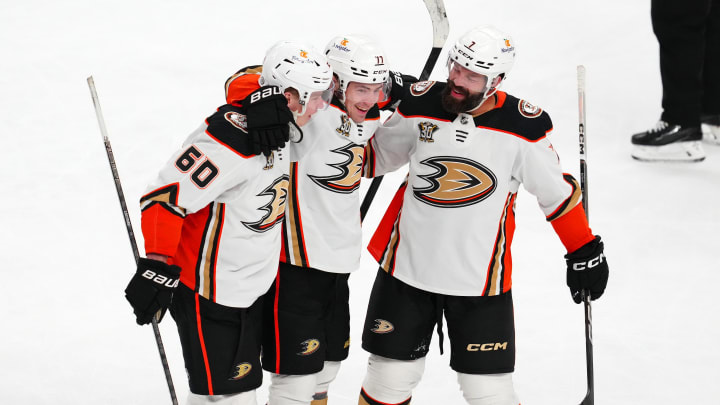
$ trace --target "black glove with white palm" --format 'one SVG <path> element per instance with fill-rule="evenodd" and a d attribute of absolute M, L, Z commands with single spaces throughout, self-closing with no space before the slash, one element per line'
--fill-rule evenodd
<path fill-rule="evenodd" d="M 251 93 L 241 102 L 247 118 L 247 127 L 253 147 L 253 153 L 258 154 L 262 153 L 266 156 L 270 156 L 271 151 L 281 149 L 289 140 L 290 135 L 288 123 L 294 122 L 292 113 L 288 106 L 288 102 L 283 93 L 275 86 L 264 86 Z"/>
<path fill-rule="evenodd" d="M 603 293 L 607 284 L 609 272 L 607 261 L 604 254 L 604 245 L 600 237 L 596 235 L 594 239 L 573 252 L 565 255 L 567 266 L 567 284 L 569 288 L 573 299 L 575 303 L 581 303 L 583 300 L 581 292 L 584 290 L 589 290 L 592 301 L 598 299 Z"/>
<path fill-rule="evenodd" d="M 126 298 L 133 308 L 136 316 L 136 322 L 140 325 L 149 324 L 152 320 L 153 316 L 158 315 L 158 322 L 162 319 L 172 300 L 172 296 L 179 283 L 180 267 L 173 265 L 169 265 L 161 261 L 144 258 L 139 258 L 137 265 L 137 270 L 125 290 Z"/>

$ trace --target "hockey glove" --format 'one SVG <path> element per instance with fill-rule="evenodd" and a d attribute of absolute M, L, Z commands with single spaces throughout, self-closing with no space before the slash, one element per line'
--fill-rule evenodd
<path fill-rule="evenodd" d="M 575 303 L 581 303 L 582 299 L 581 290 L 589 290 L 592 300 L 600 298 L 605 290 L 608 279 L 609 272 L 607 262 L 603 252 L 604 245 L 600 237 L 596 235 L 594 240 L 589 242 L 570 254 L 565 255 L 567 266 L 567 284 L 569 288 L 573 299 Z"/>
<path fill-rule="evenodd" d="M 136 272 L 125 290 L 126 297 L 133 308 L 136 316 L 136 321 L 140 326 L 151 322 L 154 315 L 158 313 L 158 322 L 162 319 L 171 302 L 173 293 L 177 287 L 181 268 L 175 265 L 169 265 L 160 261 L 143 258 L 139 258 Z"/>
<path fill-rule="evenodd" d="M 391 82 L 391 87 L 389 97 L 389 102 L 385 109 L 390 109 L 394 110 L 412 84 L 419 80 L 413 76 L 401 74 L 400 72 L 390 71 L 389 74 L 389 79 Z"/>
<path fill-rule="evenodd" d="M 247 126 L 253 147 L 253 154 L 262 154 L 269 157 L 272 150 L 278 150 L 283 147 L 289 139 L 289 129 L 288 124 L 293 121 L 293 116 L 288 106 L 287 100 L 277 86 L 264 86 L 251 93 L 242 102 L 247 118 Z"/>

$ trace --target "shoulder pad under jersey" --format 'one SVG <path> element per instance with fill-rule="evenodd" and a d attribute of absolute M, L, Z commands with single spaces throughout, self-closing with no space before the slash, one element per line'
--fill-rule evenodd
<path fill-rule="evenodd" d="M 258 79 L 262 71 L 262 65 L 252 65 L 243 68 L 227 79 L 225 83 L 225 87 L 226 103 L 239 103 L 253 91 L 259 88 Z"/>
<path fill-rule="evenodd" d="M 207 128 L 206 133 L 220 143 L 245 157 L 254 156 L 251 139 L 247 131 L 247 122 L 246 117 L 241 108 L 230 104 L 226 104 L 218 108 L 217 112 L 206 119 Z"/>
<path fill-rule="evenodd" d="M 553 128 L 552 122 L 548 113 L 544 111 L 540 108 L 530 103 L 503 92 L 497 92 L 499 106 L 492 110 L 475 118 L 475 122 L 478 127 L 486 127 L 493 128 L 516 135 L 529 141 L 534 142 L 546 136 Z"/>

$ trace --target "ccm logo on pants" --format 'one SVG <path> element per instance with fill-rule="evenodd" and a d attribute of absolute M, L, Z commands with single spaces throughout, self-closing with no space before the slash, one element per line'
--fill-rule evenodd
<path fill-rule="evenodd" d="M 468 344 L 466 350 L 471 352 L 482 351 L 488 351 L 507 350 L 507 342 L 502 343 L 496 343 L 474 344 Z"/>

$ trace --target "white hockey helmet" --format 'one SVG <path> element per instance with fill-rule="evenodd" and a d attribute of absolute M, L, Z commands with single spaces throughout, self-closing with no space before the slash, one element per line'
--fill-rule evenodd
<path fill-rule="evenodd" d="M 510 36 L 490 26 L 484 26 L 475 28 L 461 36 L 449 51 L 447 65 L 449 71 L 456 64 L 476 73 L 481 74 L 487 77 L 487 84 L 483 100 L 495 93 L 499 84 L 495 82 L 498 77 L 506 78 L 507 74 L 513 67 L 516 52 L 514 42 Z"/>
<path fill-rule="evenodd" d="M 389 72 L 384 51 L 373 39 L 363 35 L 354 34 L 345 36 L 338 36 L 332 39 L 325 47 L 325 54 L 334 72 L 338 78 L 339 86 L 338 91 L 340 100 L 345 103 L 345 93 L 350 82 L 356 82 L 368 84 L 383 84 L 383 94 L 386 100 L 389 93 Z"/>
<path fill-rule="evenodd" d="M 332 70 L 323 54 L 310 45 L 292 41 L 280 41 L 271 47 L 266 53 L 263 63 L 263 69 L 258 83 L 262 86 L 278 86 L 282 92 L 289 88 L 297 90 L 299 94 L 299 102 L 302 107 L 302 111 L 297 116 L 304 114 L 309 100 L 312 94 L 321 91 L 324 104 L 323 108 L 327 108 L 331 100 L 333 91 Z"/>

